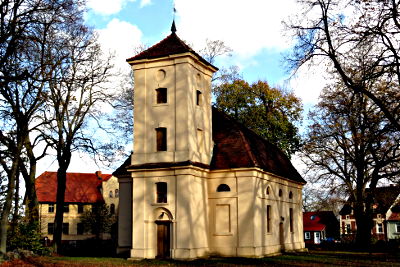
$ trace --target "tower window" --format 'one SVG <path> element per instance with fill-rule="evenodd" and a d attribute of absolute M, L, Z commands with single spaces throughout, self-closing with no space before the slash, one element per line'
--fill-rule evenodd
<path fill-rule="evenodd" d="M 167 151 L 167 129 L 162 127 L 158 128 L 156 128 L 156 141 L 157 151 Z"/>
<path fill-rule="evenodd" d="M 293 194 L 291 190 L 289 193 L 289 199 L 293 199 Z"/>
<path fill-rule="evenodd" d="M 84 206 L 82 204 L 78 204 L 78 213 L 83 213 L 84 211 Z"/>
<path fill-rule="evenodd" d="M 202 92 L 198 90 L 196 92 L 196 105 L 201 105 L 202 103 Z"/>
<path fill-rule="evenodd" d="M 119 190 L 117 189 L 115 189 L 115 197 L 118 198 L 119 196 Z"/>
<path fill-rule="evenodd" d="M 227 192 L 231 191 L 229 186 L 226 184 L 220 184 L 217 188 L 217 192 Z"/>
<path fill-rule="evenodd" d="M 159 182 L 157 183 L 156 184 L 156 202 L 159 203 L 167 203 L 167 183 L 165 182 Z"/>
<path fill-rule="evenodd" d="M 167 88 L 157 88 L 156 91 L 156 103 L 159 104 L 167 103 Z"/>
<path fill-rule="evenodd" d="M 283 190 L 279 189 L 279 194 L 278 192 L 279 197 L 282 197 L 282 191 Z"/>

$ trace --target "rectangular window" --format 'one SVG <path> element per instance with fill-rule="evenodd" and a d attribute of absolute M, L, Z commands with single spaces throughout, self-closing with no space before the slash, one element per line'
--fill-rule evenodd
<path fill-rule="evenodd" d="M 381 223 L 377 223 L 376 225 L 376 229 L 377 233 L 383 233 L 383 224 Z"/>
<path fill-rule="evenodd" d="M 266 221 L 267 227 L 267 233 L 270 233 L 271 231 L 271 205 L 267 205 L 266 213 L 268 214 L 266 214 L 267 218 L 267 223 Z"/>
<path fill-rule="evenodd" d="M 196 92 L 196 105 L 198 105 L 198 106 L 202 104 L 202 92 L 198 90 Z"/>
<path fill-rule="evenodd" d="M 84 211 L 84 205 L 82 204 L 78 204 L 78 213 L 83 213 Z"/>
<path fill-rule="evenodd" d="M 54 223 L 48 223 L 48 227 L 47 232 L 49 234 L 54 234 Z"/>
<path fill-rule="evenodd" d="M 157 151 L 167 151 L 167 129 L 162 127 L 158 128 L 156 128 L 156 139 Z"/>
<path fill-rule="evenodd" d="M 77 223 L 77 234 L 79 235 L 83 235 L 84 233 L 84 227 L 83 223 Z"/>
<path fill-rule="evenodd" d="M 396 223 L 396 233 L 400 233 L 400 223 Z"/>
<path fill-rule="evenodd" d="M 62 226 L 62 233 L 66 235 L 70 234 L 69 233 L 69 223 L 63 223 Z"/>
<path fill-rule="evenodd" d="M 289 224 L 290 232 L 294 232 L 293 225 L 293 208 L 290 208 L 289 211 Z"/>
<path fill-rule="evenodd" d="M 65 213 L 69 213 L 69 204 L 65 204 L 63 208 L 63 212 Z"/>
<path fill-rule="evenodd" d="M 167 103 L 167 88 L 160 88 L 156 89 L 156 103 L 159 104 Z"/>
<path fill-rule="evenodd" d="M 346 234 L 350 234 L 351 232 L 351 225 L 350 224 L 346 224 Z"/>
<path fill-rule="evenodd" d="M 167 203 L 167 183 L 165 182 L 159 182 L 157 183 L 156 184 L 156 202 L 159 203 Z"/>
<path fill-rule="evenodd" d="M 53 203 L 52 204 L 48 204 L 48 212 L 50 213 L 54 213 L 54 211 L 55 207 Z"/>
<path fill-rule="evenodd" d="M 308 240 L 311 238 L 310 232 L 305 232 L 305 239 Z"/>

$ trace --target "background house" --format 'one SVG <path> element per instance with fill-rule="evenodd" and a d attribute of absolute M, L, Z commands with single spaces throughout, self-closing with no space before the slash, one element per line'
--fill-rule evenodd
<path fill-rule="evenodd" d="M 90 233 L 84 231 L 83 225 L 80 221 L 81 216 L 85 211 L 93 208 L 94 206 L 105 203 L 110 208 L 110 212 L 117 214 L 119 202 L 119 186 L 117 178 L 109 174 L 103 174 L 99 171 L 95 173 L 67 173 L 64 210 L 63 225 L 63 230 L 62 241 L 70 241 L 83 240 L 94 236 Z M 39 218 L 41 233 L 51 241 L 53 238 L 55 212 L 56 210 L 57 172 L 44 172 L 35 180 L 35 184 L 39 205 Z M 104 238 L 109 238 L 109 236 L 104 236 Z"/>
<path fill-rule="evenodd" d="M 325 240 L 334 240 L 339 238 L 339 222 L 338 220 L 332 211 L 318 211 L 314 212 L 303 212 L 303 217 L 304 239 L 306 244 L 319 244 Z"/>
<path fill-rule="evenodd" d="M 373 221 L 372 236 L 378 240 L 384 240 L 395 239 L 396 237 L 400 237 L 400 210 L 399 206 L 400 186 L 389 186 L 387 187 L 376 187 L 373 205 Z M 352 206 L 352 198 L 349 198 L 343 207 L 340 212 L 340 234 L 342 237 L 355 238 L 356 228 L 356 224 Z"/>

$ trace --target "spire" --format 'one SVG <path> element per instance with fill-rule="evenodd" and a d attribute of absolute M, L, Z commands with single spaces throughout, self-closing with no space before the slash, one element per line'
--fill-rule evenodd
<path fill-rule="evenodd" d="M 171 32 L 174 33 L 177 31 L 176 28 L 175 24 L 175 20 L 173 20 L 171 28 Z"/>

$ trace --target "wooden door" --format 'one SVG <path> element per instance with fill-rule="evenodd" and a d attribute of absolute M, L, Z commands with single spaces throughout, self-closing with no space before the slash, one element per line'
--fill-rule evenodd
<path fill-rule="evenodd" d="M 170 222 L 168 221 L 158 221 L 156 222 L 157 226 L 157 258 L 169 258 L 170 256 Z"/>

